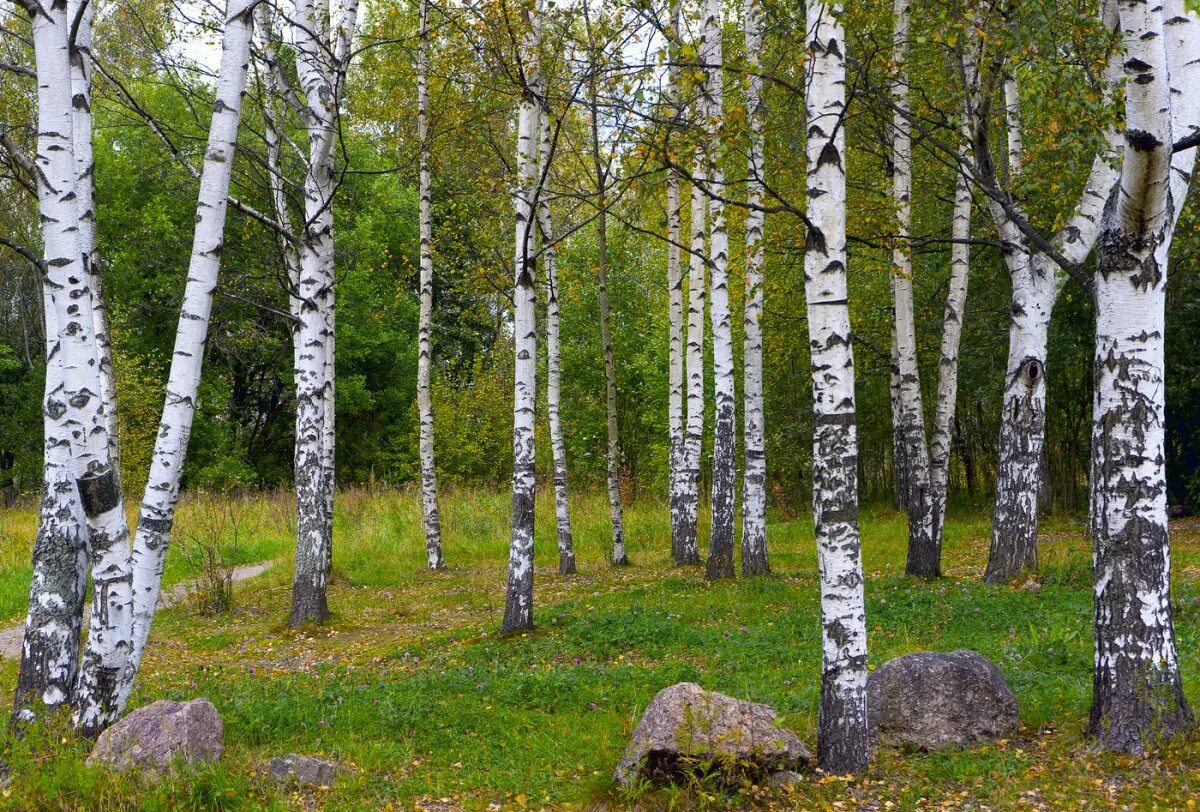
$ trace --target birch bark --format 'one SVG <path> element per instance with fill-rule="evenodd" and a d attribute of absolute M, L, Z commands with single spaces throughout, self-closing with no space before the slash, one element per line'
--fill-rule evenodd
<path fill-rule="evenodd" d="M 33 0 L 26 6 L 31 15 L 38 88 L 38 130 L 37 145 L 38 193 L 46 264 L 61 361 L 61 386 L 47 398 L 47 409 L 53 419 L 63 421 L 88 532 L 93 583 L 93 611 L 76 692 L 77 724 L 85 735 L 94 735 L 115 719 L 120 710 L 117 687 L 129 668 L 128 643 L 131 626 L 131 592 L 127 525 L 121 491 L 109 441 L 94 329 L 93 298 L 79 234 L 80 211 L 77 196 L 73 139 L 71 66 L 69 34 L 72 19 L 67 4 L 47 4 Z"/>
<path fill-rule="evenodd" d="M 149 477 L 140 508 L 132 554 L 133 590 L 133 615 L 130 680 L 122 684 L 122 703 L 127 697 L 144 652 L 158 600 L 192 424 L 195 412 L 214 293 L 218 283 L 229 192 L 253 34 L 253 10 L 256 0 L 231 0 L 227 7 L 215 101 L 202 168 L 192 248 L 162 414 L 149 469 Z"/>
<path fill-rule="evenodd" d="M 610 508 L 612 535 L 612 564 L 621 566 L 630 564 L 625 547 L 623 515 L 620 491 L 620 464 L 621 456 L 617 407 L 617 394 L 611 326 L 611 310 L 608 293 L 607 274 L 608 257 L 607 244 L 607 179 L 606 162 L 602 157 L 599 112 L 594 82 L 590 89 L 591 129 L 594 175 L 597 193 L 597 271 L 601 334 L 605 376 L 607 449 L 606 461 L 607 489 Z"/>
<path fill-rule="evenodd" d="M 893 63 L 898 66 L 898 74 L 892 88 L 894 109 L 892 154 L 893 168 L 893 202 L 896 214 L 896 239 L 892 253 L 891 284 L 893 304 L 894 422 L 893 430 L 896 460 L 904 463 L 898 470 L 903 503 L 908 515 L 909 533 L 906 575 L 924 578 L 940 577 L 940 553 L 933 530 L 928 454 L 918 360 L 913 295 L 913 272 L 909 239 L 911 212 L 912 164 L 907 60 L 910 20 L 910 0 L 894 0 Z"/>
<path fill-rule="evenodd" d="M 1187 98 L 1200 78 L 1200 22 L 1176 0 L 1157 6 L 1124 0 L 1118 6 L 1127 82 L 1125 146 L 1118 190 L 1105 208 L 1095 275 L 1097 314 L 1093 435 L 1091 526 L 1094 548 L 1096 646 L 1090 731 L 1106 749 L 1140 753 L 1159 740 L 1193 726 L 1196 720 L 1183 695 L 1174 631 L 1170 590 L 1171 561 L 1166 509 L 1164 426 L 1164 377 L 1165 289 L 1170 242 L 1195 159 L 1195 149 L 1171 157 L 1174 138 L 1197 124 L 1195 102 Z"/>
<path fill-rule="evenodd" d="M 951 230 L 951 270 L 943 322 L 934 423 L 930 447 L 930 507 L 932 515 L 933 548 L 939 552 L 939 571 L 948 489 L 948 473 L 957 397 L 959 351 L 969 279 L 972 197 L 969 177 L 961 172 L 957 176 Z"/>
<path fill-rule="evenodd" d="M 539 176 L 542 188 L 537 205 L 538 226 L 542 241 L 542 256 L 547 288 L 546 324 L 547 358 L 547 405 L 554 471 L 556 522 L 560 574 L 575 574 L 576 567 L 569 508 L 568 468 L 561 416 L 561 365 L 560 310 L 557 275 L 557 254 L 548 194 L 553 146 L 552 128 L 548 111 L 543 110 L 540 123 L 540 167 Z"/>
<path fill-rule="evenodd" d="M 846 260 L 845 130 L 841 124 L 845 106 L 845 43 L 840 4 L 809 0 L 806 13 L 809 91 L 806 98 L 807 129 L 806 168 L 811 229 L 805 254 L 805 293 L 813 376 L 814 426 L 814 517 L 820 575 L 823 664 L 818 727 L 818 765 L 829 771 L 844 773 L 863 770 L 870 759 L 866 707 L 867 641 L 857 493 L 857 450 L 853 356 L 847 297 Z"/>
<path fill-rule="evenodd" d="M 705 417 L 704 356 L 705 309 L 707 278 L 706 240 L 707 226 L 707 200 L 703 187 L 705 177 L 704 158 L 699 147 L 695 155 L 690 204 L 690 225 L 686 354 L 687 398 L 686 432 L 683 453 L 680 493 L 681 531 L 679 565 L 691 565 L 700 563 L 697 536 L 700 468 Z"/>
<path fill-rule="evenodd" d="M 723 129 L 723 62 L 721 32 L 720 0 L 706 0 L 702 44 L 702 62 L 707 70 L 704 92 L 707 144 L 707 183 L 712 192 L 709 203 L 710 225 L 709 259 L 711 267 L 710 314 L 713 343 L 713 368 L 715 409 L 712 472 L 712 523 L 709 554 L 706 567 L 706 580 L 734 577 L 735 457 L 735 406 L 733 349 L 728 277 L 728 238 L 723 198 L 725 191 L 722 133 Z"/>
<path fill-rule="evenodd" d="M 746 268 L 743 331 L 743 419 L 744 465 L 743 480 L 742 569 L 744 576 L 769 573 L 766 531 L 766 468 L 763 391 L 762 345 L 763 285 L 763 232 L 765 216 L 762 210 L 764 168 L 763 111 L 761 64 L 763 8 L 759 0 L 744 0 L 743 21 L 747 67 L 746 92 L 747 125 L 749 133 L 745 235 Z"/>
<path fill-rule="evenodd" d="M 431 338 L 433 303 L 433 250 L 432 239 L 430 141 L 428 113 L 429 35 L 429 0 L 420 0 L 419 10 L 418 89 L 418 137 L 420 148 L 420 301 L 418 344 L 417 395 L 420 426 L 420 446 L 422 499 L 428 567 L 433 570 L 444 568 L 437 492 L 437 477 L 434 448 L 434 422 L 430 385 L 432 354 Z"/>
<path fill-rule="evenodd" d="M 671 542 L 672 556 L 676 566 L 686 563 L 686 530 L 685 485 L 684 370 L 684 298 L 680 251 L 682 234 L 679 174 L 672 160 L 667 170 L 667 276 L 669 321 L 668 424 L 669 507 L 671 523 Z M 670 113 L 673 119 L 678 116 L 679 79 L 678 54 L 680 5 L 678 0 L 671 0 L 669 12 L 667 94 Z"/>
<path fill-rule="evenodd" d="M 516 153 L 516 178 L 513 196 L 515 215 L 514 343 L 514 397 L 512 521 L 506 602 L 502 631 L 507 632 L 533 627 L 535 454 L 534 427 L 536 400 L 536 319 L 535 262 L 533 244 L 541 79 L 538 60 L 542 6 L 539 0 L 522 12 L 525 29 L 521 41 L 520 55 L 523 83 L 519 108 Z"/>

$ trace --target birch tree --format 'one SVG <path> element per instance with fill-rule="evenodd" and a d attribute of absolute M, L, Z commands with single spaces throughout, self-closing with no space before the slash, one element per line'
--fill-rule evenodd
<path fill-rule="evenodd" d="M 620 447 L 615 362 L 612 343 L 611 316 L 607 279 L 608 254 L 607 243 L 607 215 L 608 211 L 607 188 L 609 182 L 608 162 L 601 154 L 602 143 L 600 128 L 596 81 L 594 76 L 589 86 L 591 140 L 594 180 L 596 185 L 597 273 L 602 350 L 604 358 L 607 447 L 606 464 L 607 486 L 612 532 L 612 565 L 628 565 L 629 561 L 625 547 L 623 513 L 620 491 Z"/>
<path fill-rule="evenodd" d="M 143 495 L 132 552 L 133 614 L 130 678 L 122 686 L 124 702 L 141 661 L 157 605 L 193 419 L 195 415 L 214 294 L 218 283 L 229 193 L 253 35 L 253 13 L 257 0 L 231 0 L 226 11 L 216 95 L 201 173 L 192 247 L 163 408 L 150 466 L 149 478 Z"/>
<path fill-rule="evenodd" d="M 1118 176 L 1115 160 L 1118 136 L 1114 131 L 1107 134 L 1107 147 L 1094 159 L 1086 185 L 1067 224 L 1046 240 L 1033 233 L 1018 198 L 999 187 L 990 153 L 988 125 L 983 109 L 987 103 L 982 63 L 978 56 L 964 60 L 975 178 L 982 183 L 990 214 L 1005 246 L 1004 258 L 1012 283 L 1009 347 L 1001 414 L 996 491 L 990 549 L 985 581 L 1003 581 L 1036 567 L 1038 507 L 1045 428 L 1046 363 L 1050 315 L 1069 273 L 1080 279 L 1079 265 L 1090 253 L 1098 233 L 1101 213 Z M 1021 130 L 1018 118 L 1019 87 L 1014 76 L 1004 108 L 1010 114 L 1006 123 L 1008 163 L 1019 175 L 1022 158 Z M 1111 92 L 1116 57 L 1106 66 L 1103 84 Z"/>
<path fill-rule="evenodd" d="M 1122 163 L 1117 191 L 1104 210 L 1095 275 L 1096 325 L 1091 522 L 1094 551 L 1096 645 L 1090 730 L 1107 749 L 1140 753 L 1155 742 L 1194 725 L 1194 716 L 1183 695 L 1174 630 L 1170 590 L 1171 561 L 1166 506 L 1164 427 L 1164 351 L 1166 274 L 1175 222 L 1187 191 L 1195 159 L 1194 148 L 1172 155 L 1174 139 L 1194 133 L 1200 122 L 1200 105 L 1193 95 L 1200 73 L 1200 21 L 1177 0 L 1158 6 L 1122 0 L 1117 7 L 1124 54 L 1126 120 Z"/>
<path fill-rule="evenodd" d="M 705 417 L 705 380 L 704 357 L 705 310 L 707 281 L 706 239 L 707 231 L 707 198 L 703 188 L 705 173 L 702 147 L 696 147 L 690 199 L 690 221 L 687 331 L 685 356 L 687 385 L 686 410 L 686 429 L 681 470 L 680 503 L 681 525 L 678 564 L 688 565 L 700 563 L 697 535 L 700 469 Z"/>
<path fill-rule="evenodd" d="M 515 216 L 515 275 L 513 297 L 514 362 L 512 519 L 506 602 L 502 630 L 506 632 L 533 627 L 535 454 L 534 425 L 536 402 L 536 315 L 535 260 L 533 245 L 540 101 L 538 96 L 541 82 L 538 58 L 542 8 L 539 0 L 521 6 L 522 31 L 519 52 L 521 86 L 516 149 L 516 174 L 513 196 Z"/>
<path fill-rule="evenodd" d="M 747 69 L 745 95 L 749 136 L 747 176 L 747 206 L 745 228 L 746 273 L 745 282 L 743 361 L 743 431 L 744 453 L 742 533 L 742 570 L 745 575 L 766 574 L 769 570 L 766 533 L 766 472 L 762 362 L 763 344 L 761 323 L 763 311 L 763 231 L 765 216 L 762 209 L 764 168 L 763 109 L 761 65 L 763 9 L 759 0 L 744 0 L 743 21 Z"/>
<path fill-rule="evenodd" d="M 561 364 L 560 309 L 557 270 L 557 249 L 552 223 L 549 195 L 546 191 L 550 181 L 551 162 L 554 145 L 549 110 L 543 110 L 540 119 L 540 168 L 539 175 L 542 191 L 538 196 L 537 209 L 538 224 L 543 246 L 541 251 L 547 291 L 546 319 L 547 363 L 547 409 L 553 459 L 557 538 L 559 557 L 559 574 L 575 574 L 576 566 L 569 509 L 568 472 L 561 411 Z"/>
<path fill-rule="evenodd" d="M 667 275 L 669 328 L 668 351 L 668 475 L 672 557 L 676 565 L 686 564 L 687 515 L 685 487 L 684 366 L 684 297 L 680 250 L 682 237 L 682 227 L 679 172 L 671 160 L 667 169 Z M 678 0 L 671 0 L 668 15 L 668 63 L 666 96 L 673 121 L 679 114 L 679 77 L 678 54 L 680 5 Z"/>
<path fill-rule="evenodd" d="M 78 4 L 43 4 L 34 0 L 25 7 L 30 12 L 37 72 L 38 129 L 36 163 L 47 285 L 50 293 L 61 374 L 58 388 L 46 396 L 46 411 L 65 431 L 47 441 L 66 444 L 87 527 L 93 585 L 92 614 L 76 692 L 77 723 L 84 735 L 95 735 L 120 713 L 116 686 L 127 677 L 132 601 L 128 549 L 128 530 L 122 495 L 112 455 L 101 389 L 92 296 L 80 235 L 75 154 L 73 141 L 70 21 L 80 18 Z"/>
<path fill-rule="evenodd" d="M 707 143 L 706 183 L 712 191 L 709 202 L 710 230 L 709 259 L 711 278 L 710 320 L 713 337 L 713 369 L 715 409 L 712 472 L 712 524 L 706 580 L 734 577 L 735 439 L 734 364 L 728 278 L 728 237 L 724 207 L 724 177 L 722 136 L 723 100 L 723 63 L 721 33 L 720 0 L 705 0 L 701 60 L 707 71 L 703 94 L 704 99 Z"/>
<path fill-rule="evenodd" d="M 822 673 L 818 726 L 818 766 L 841 774 L 865 769 L 869 759 L 866 699 L 867 655 L 865 607 L 858 516 L 857 479 L 857 447 L 853 356 L 847 296 L 845 131 L 842 125 L 845 108 L 845 41 L 840 4 L 809 0 L 806 7 L 808 92 L 805 99 L 807 120 L 806 169 L 810 228 L 805 256 L 805 293 L 813 377 L 814 429 L 813 463 L 815 527 L 821 585 Z"/>
<path fill-rule="evenodd" d="M 930 504 L 933 541 L 931 546 L 938 556 L 937 564 L 939 572 L 946 510 L 950 453 L 957 400 L 959 351 L 969 279 L 972 194 L 970 181 L 966 173 L 957 174 L 951 228 L 951 267 L 941 337 L 934 422 L 930 446 Z M 968 139 L 964 124 L 964 150 Z"/>
<path fill-rule="evenodd" d="M 335 9 L 336 23 L 331 17 L 329 0 L 298 0 L 292 25 L 300 99 L 289 93 L 308 135 L 307 169 L 303 186 L 305 227 L 300 241 L 298 282 L 294 294 L 298 302 L 299 326 L 295 334 L 296 381 L 295 482 L 297 501 L 297 540 L 290 623 L 294 627 L 310 622 L 322 623 L 329 618 L 327 591 L 332 561 L 332 517 L 334 445 L 334 244 L 333 239 L 334 151 L 339 107 L 357 16 L 357 0 L 350 0 Z"/>
<path fill-rule="evenodd" d="M 417 396 L 420 426 L 419 433 L 422 499 L 428 567 L 433 570 L 444 568 L 437 491 L 437 477 L 434 449 L 434 423 L 430 385 L 432 354 L 431 338 L 433 303 L 433 262 L 431 197 L 430 139 L 428 113 L 429 35 L 429 0 L 419 0 L 419 36 L 417 66 L 418 137 L 420 154 L 419 186 L 420 248 L 420 303 L 418 339 Z"/>
<path fill-rule="evenodd" d="M 934 533 L 930 500 L 929 463 L 917 351 L 910 236 L 912 172 L 912 152 L 907 61 L 910 20 L 910 0 L 895 0 L 893 8 L 893 63 L 899 69 L 891 90 L 894 107 L 892 145 L 893 181 L 893 204 L 895 208 L 896 235 L 892 251 L 891 280 L 893 315 L 893 432 L 898 484 L 902 491 L 901 501 L 908 514 L 909 533 L 906 575 L 933 579 L 940 575 L 940 556 Z"/>

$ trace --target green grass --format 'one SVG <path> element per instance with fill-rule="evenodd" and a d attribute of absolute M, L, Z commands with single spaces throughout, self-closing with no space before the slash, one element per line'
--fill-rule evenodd
<path fill-rule="evenodd" d="M 891 510 L 865 509 L 863 524 L 871 666 L 913 650 L 975 648 L 998 663 L 1021 702 L 1022 731 L 1005 743 L 968 751 L 926 755 L 882 750 L 868 773 L 852 780 L 820 775 L 781 794 L 750 786 L 719 792 L 711 785 L 630 795 L 614 790 L 609 777 L 642 710 L 658 689 L 681 680 L 771 705 L 813 746 L 820 659 L 816 568 L 810 518 L 774 516 L 769 528 L 773 576 L 707 585 L 700 570 L 669 567 L 666 510 L 655 504 L 633 504 L 625 512 L 632 568 L 607 566 L 607 505 L 601 495 L 584 495 L 573 504 L 580 575 L 557 576 L 552 503 L 539 500 L 536 631 L 507 639 L 495 635 L 503 606 L 509 505 L 505 493 L 459 490 L 442 499 L 447 572 L 426 573 L 419 510 L 415 494 L 350 492 L 339 495 L 331 624 L 319 629 L 288 631 L 290 502 L 286 495 L 265 496 L 252 505 L 257 529 L 247 557 L 284 560 L 264 576 L 239 586 L 232 614 L 203 618 L 182 607 L 160 612 L 133 704 L 205 696 L 215 703 L 225 719 L 226 753 L 220 765 L 147 783 L 85 767 L 87 747 L 59 729 L 3 741 L 12 779 L 0 801 L 13 808 L 438 808 L 636 806 L 644 809 L 758 806 L 785 808 L 1079 808 L 1185 808 L 1200 788 L 1197 739 L 1188 737 L 1166 744 L 1154 759 L 1136 760 L 1094 753 L 1083 734 L 1090 696 L 1091 614 L 1089 551 L 1077 525 L 1065 519 L 1046 523 L 1041 590 L 979 584 L 987 546 L 987 518 L 952 516 L 946 539 L 947 579 L 930 584 L 904 580 L 905 521 Z M 1200 533 L 1182 526 L 1173 533 L 1178 631 L 1185 678 L 1200 672 L 1199 593 Z M 299 794 L 273 789 L 258 774 L 265 760 L 290 751 L 331 758 L 352 769 L 330 790 Z M 27 558 L 33 519 L 18 513 L 10 521 L 9 549 L 0 550 L 0 566 Z M 11 581 L 18 595 L 0 594 L 0 606 L 21 606 L 26 588 L 16 563 L 0 572 L 0 589 Z M 16 664 L 6 661 L 0 671 L 4 688 L 12 689 Z M 174 554 L 167 571 L 177 580 L 188 573 Z M 189 511 L 183 510 L 177 532 L 188 533 Z"/>

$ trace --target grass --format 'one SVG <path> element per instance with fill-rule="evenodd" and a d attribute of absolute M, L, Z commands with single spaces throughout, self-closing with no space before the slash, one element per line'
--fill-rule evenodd
<path fill-rule="evenodd" d="M 443 497 L 446 572 L 426 573 L 418 502 L 413 493 L 346 492 L 339 496 L 331 624 L 295 632 L 285 628 L 289 593 L 290 501 L 286 495 L 265 496 L 251 504 L 259 530 L 245 555 L 282 561 L 264 576 L 238 586 L 233 613 L 203 618 L 184 607 L 161 611 L 132 704 L 205 696 L 215 703 L 225 720 L 226 753 L 219 765 L 148 782 L 85 767 L 87 747 L 60 728 L 2 741 L 12 780 L 0 793 L 9 808 L 144 808 L 511 809 L 552 807 L 900 809 L 1131 808 L 1189 809 L 1200 788 L 1196 737 L 1165 743 L 1155 757 L 1137 760 L 1094 752 L 1083 733 L 1090 699 L 1091 617 L 1090 553 L 1077 525 L 1065 520 L 1047 522 L 1040 590 L 980 584 L 989 523 L 974 514 L 952 517 L 946 539 L 947 578 L 932 584 L 904 580 L 904 516 L 879 508 L 862 512 L 872 667 L 910 650 L 973 648 L 997 662 L 1020 701 L 1022 731 L 1010 740 L 969 751 L 929 754 L 881 751 L 867 774 L 851 779 L 816 775 L 797 787 L 775 792 L 748 785 L 725 792 L 706 785 L 623 795 L 609 777 L 645 705 L 660 688 L 682 680 L 771 705 L 813 747 L 820 662 L 816 568 L 810 518 L 774 516 L 769 528 L 773 576 L 708 585 L 699 569 L 669 567 L 666 511 L 657 504 L 635 504 L 626 511 L 627 541 L 634 567 L 607 566 L 607 506 L 602 495 L 582 495 L 573 505 L 580 575 L 557 576 L 552 503 L 539 500 L 536 631 L 516 637 L 498 638 L 507 550 L 508 497 L 503 493 L 459 490 Z M 1199 671 L 1200 531 L 1180 526 L 1173 534 L 1178 632 L 1185 678 Z M 275 789 L 260 774 L 265 760 L 290 751 L 332 759 L 351 769 L 334 787 L 300 794 Z M 32 537 L 33 517 L 19 512 L 10 517 L 0 567 L 0 604 L 19 615 L 27 586 L 18 577 Z M 11 690 L 16 663 L 3 661 L 0 684 Z M 188 574 L 173 555 L 167 572 L 177 581 Z M 186 533 L 190 515 L 184 508 L 176 532 Z M 1189 699 L 1200 701 L 1189 678 Z"/>

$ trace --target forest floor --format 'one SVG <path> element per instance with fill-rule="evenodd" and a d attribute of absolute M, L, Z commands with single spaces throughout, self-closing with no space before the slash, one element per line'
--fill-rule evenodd
<path fill-rule="evenodd" d="M 1092 685 L 1090 550 L 1078 523 L 1065 519 L 1046 522 L 1039 585 L 992 586 L 979 583 L 987 547 L 988 518 L 972 510 L 953 516 L 946 531 L 946 579 L 926 584 L 902 578 L 906 535 L 903 515 L 882 508 L 862 511 L 871 667 L 907 651 L 972 648 L 996 661 L 1020 700 L 1020 734 L 987 747 L 933 755 L 881 750 L 867 773 L 853 778 L 816 775 L 784 791 L 746 785 L 728 791 L 704 784 L 669 791 L 622 793 L 612 786 L 611 773 L 644 706 L 660 688 L 686 679 L 741 698 L 767 702 L 813 747 L 820 661 L 817 571 L 810 518 L 775 516 L 769 527 L 773 575 L 706 585 L 701 568 L 671 568 L 665 510 L 657 504 L 634 504 L 625 515 L 632 567 L 607 565 L 607 508 L 603 495 L 581 496 L 573 505 L 580 575 L 556 575 L 553 511 L 547 497 L 539 501 L 536 631 L 511 638 L 496 635 L 503 606 L 509 511 L 507 494 L 465 490 L 445 494 L 442 513 L 448 571 L 426 573 L 418 501 L 412 493 L 344 493 L 339 496 L 331 624 L 317 629 L 287 630 L 292 502 L 283 494 L 234 503 L 194 502 L 184 507 L 175 531 L 183 546 L 239 528 L 238 564 L 280 559 L 261 576 L 236 586 L 235 607 L 225 614 L 204 614 L 195 596 L 160 612 L 132 705 L 163 699 L 209 698 L 224 717 L 226 750 L 220 764 L 154 780 L 87 768 L 87 744 L 54 729 L 0 740 L 11 779 L 0 791 L 0 807 L 27 809 L 325 808 L 329 809 L 722 808 L 839 809 L 1195 809 L 1200 785 L 1200 734 L 1165 743 L 1152 758 L 1128 758 L 1096 752 L 1084 735 Z M 1185 684 L 1193 707 L 1200 703 L 1200 528 L 1183 523 L 1174 528 L 1175 612 Z M 16 622 L 23 611 L 35 515 L 31 509 L 5 514 L 0 525 L 0 621 Z M 276 788 L 263 775 L 265 761 L 290 751 L 338 761 L 349 770 L 332 788 L 296 793 Z M 168 583 L 186 583 L 190 570 L 176 546 L 168 567 Z M 16 661 L 2 659 L 0 684 L 7 693 L 15 681 Z"/>

